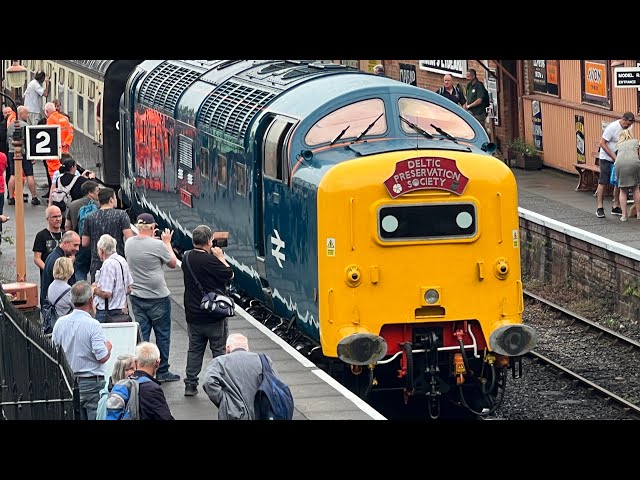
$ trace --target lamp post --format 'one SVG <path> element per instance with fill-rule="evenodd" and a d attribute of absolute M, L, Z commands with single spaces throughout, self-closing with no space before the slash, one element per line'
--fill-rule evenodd
<path fill-rule="evenodd" d="M 37 285 L 33 283 L 26 283 L 25 227 L 24 222 L 24 204 L 22 200 L 23 185 L 22 148 L 24 143 L 22 128 L 20 124 L 20 118 L 16 116 L 14 132 L 12 142 L 15 149 L 13 160 L 14 164 L 15 192 L 19 193 L 20 201 L 15 202 L 16 258 L 16 283 L 3 285 L 5 292 L 10 293 L 16 297 L 14 301 L 17 307 L 22 309 L 37 307 L 38 302 Z M 7 69 L 7 85 L 14 88 L 24 85 L 27 75 L 27 71 L 25 67 L 14 62 L 12 66 Z M 18 107 L 12 98 L 0 92 L 1 96 L 11 102 L 17 115 Z"/>

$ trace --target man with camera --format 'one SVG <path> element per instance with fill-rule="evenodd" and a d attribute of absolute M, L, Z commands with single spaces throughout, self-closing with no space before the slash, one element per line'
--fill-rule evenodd
<path fill-rule="evenodd" d="M 132 289 L 129 298 L 131 302 L 132 312 L 141 329 L 143 340 L 149 342 L 152 327 L 154 332 L 156 343 L 160 351 L 160 364 L 156 373 L 156 378 L 160 383 L 180 380 L 180 376 L 169 371 L 169 360 L 171 329 L 171 309 L 170 292 L 167 286 L 163 270 L 164 264 L 173 269 L 177 266 L 177 259 L 172 247 L 171 242 L 173 231 L 166 229 L 160 234 L 160 239 L 155 238 L 156 224 L 154 217 L 148 213 L 143 213 L 137 216 L 136 226 L 139 233 L 127 240 L 125 244 L 125 255 L 133 280 Z"/>
<path fill-rule="evenodd" d="M 225 354 L 226 342 L 228 335 L 228 318 L 216 316 L 213 312 L 200 308 L 204 292 L 216 292 L 224 294 L 228 284 L 233 278 L 233 271 L 227 262 L 220 246 L 214 246 L 214 233 L 207 225 L 199 225 L 192 232 L 192 241 L 194 248 L 183 255 L 182 267 L 184 280 L 184 302 L 189 342 L 187 357 L 185 385 L 185 396 L 193 396 L 197 394 L 198 379 L 202 366 L 204 353 L 208 342 L 214 358 Z"/>

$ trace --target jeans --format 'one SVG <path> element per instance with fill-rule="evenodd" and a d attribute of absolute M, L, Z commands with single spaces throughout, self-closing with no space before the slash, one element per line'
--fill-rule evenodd
<path fill-rule="evenodd" d="M 89 272 L 90 263 L 91 257 L 91 251 L 90 247 L 84 247 L 80 246 L 79 250 L 75 256 L 74 267 L 76 281 L 87 280 L 87 276 Z"/>
<path fill-rule="evenodd" d="M 80 405 L 80 420 L 96 420 L 97 408 L 100 396 L 100 391 L 104 388 L 105 380 L 88 379 L 84 379 L 80 377 L 77 377 L 78 387 L 79 387 Z"/>
<path fill-rule="evenodd" d="M 102 309 L 96 309 L 95 314 L 95 319 L 99 321 L 101 323 L 106 323 L 106 310 Z M 122 309 L 109 309 L 110 314 L 118 314 L 122 312 Z"/>
<path fill-rule="evenodd" d="M 186 377 L 184 381 L 187 386 L 198 386 L 198 377 L 201 371 L 202 367 L 204 353 L 208 342 L 214 358 L 220 355 L 224 355 L 226 348 L 226 340 L 228 336 L 228 318 L 209 323 L 187 323 L 187 327 L 189 342 L 187 356 L 187 362 L 185 371 Z"/>
<path fill-rule="evenodd" d="M 154 332 L 156 343 L 160 352 L 161 362 L 159 367 L 156 373 L 156 377 L 161 376 L 169 371 L 169 361 L 171 326 L 171 307 L 170 296 L 159 299 L 144 299 L 130 294 L 131 308 L 135 321 L 139 323 L 142 335 L 144 341 L 149 341 L 152 327 Z"/>

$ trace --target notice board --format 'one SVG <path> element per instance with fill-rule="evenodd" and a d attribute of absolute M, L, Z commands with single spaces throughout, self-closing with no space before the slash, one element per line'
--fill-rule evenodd
<path fill-rule="evenodd" d="M 113 366 L 118 356 L 122 354 L 135 354 L 135 350 L 136 346 L 141 340 L 139 332 L 139 324 L 136 322 L 121 322 L 119 323 L 102 323 L 101 325 L 106 337 L 112 344 L 112 349 L 110 357 L 106 364 L 105 378 L 107 382 L 113 370 Z"/>

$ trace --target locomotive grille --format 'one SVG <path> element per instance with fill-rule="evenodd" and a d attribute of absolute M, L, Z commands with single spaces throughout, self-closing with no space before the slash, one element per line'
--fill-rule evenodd
<path fill-rule="evenodd" d="M 183 135 L 178 136 L 179 159 L 179 163 L 187 168 L 193 170 L 193 140 Z"/>
<path fill-rule="evenodd" d="M 271 92 L 260 90 L 254 87 L 240 84 L 229 81 L 217 89 L 205 100 L 199 116 L 200 124 L 212 127 L 234 137 L 240 137 L 244 136 L 250 122 L 260 109 L 276 96 Z"/>
<path fill-rule="evenodd" d="M 170 63 L 166 63 L 150 73 L 141 85 L 140 94 L 140 101 L 145 104 L 163 109 L 172 116 L 178 101 L 183 92 L 196 80 L 200 77 L 201 72 Z"/>
<path fill-rule="evenodd" d="M 468 203 L 446 203 L 444 204 L 385 206 L 380 208 L 378 212 L 378 228 L 379 238 L 385 241 L 428 240 L 440 239 L 471 238 L 477 234 L 477 214 L 475 205 Z"/>

